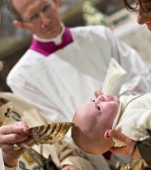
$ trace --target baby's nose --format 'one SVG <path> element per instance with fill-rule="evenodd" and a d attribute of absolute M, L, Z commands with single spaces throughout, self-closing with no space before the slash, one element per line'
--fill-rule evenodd
<path fill-rule="evenodd" d="M 105 97 L 103 95 L 99 95 L 101 96 L 98 96 L 96 101 L 98 102 L 105 101 Z"/>

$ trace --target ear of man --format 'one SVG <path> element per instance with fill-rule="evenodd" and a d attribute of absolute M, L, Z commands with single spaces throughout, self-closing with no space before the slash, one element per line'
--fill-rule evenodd
<path fill-rule="evenodd" d="M 14 26 L 21 29 L 26 30 L 28 29 L 26 25 L 22 22 L 17 20 L 14 20 L 13 22 Z"/>

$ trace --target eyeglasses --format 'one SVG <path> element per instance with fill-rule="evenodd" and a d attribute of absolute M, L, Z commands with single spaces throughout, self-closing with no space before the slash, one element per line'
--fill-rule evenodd
<path fill-rule="evenodd" d="M 24 19 L 22 20 L 25 22 L 32 23 L 36 23 L 40 18 L 40 13 L 46 14 L 51 12 L 52 10 L 52 5 L 53 7 L 52 2 L 45 2 L 47 3 L 43 5 L 41 9 L 42 10 L 37 11 L 37 12 L 32 14 L 28 17 L 27 17 Z"/>
<path fill-rule="evenodd" d="M 142 11 L 146 13 L 151 12 L 151 1 L 149 0 L 139 0 L 139 1 L 136 6 L 136 7 L 137 10 L 141 9 Z"/>

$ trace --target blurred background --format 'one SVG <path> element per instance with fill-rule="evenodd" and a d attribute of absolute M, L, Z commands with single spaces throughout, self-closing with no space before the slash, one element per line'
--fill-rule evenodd
<path fill-rule="evenodd" d="M 112 29 L 114 34 L 120 39 L 124 41 L 134 48 L 140 53 L 147 64 L 151 63 L 150 51 L 151 37 L 151 33 L 147 30 L 145 26 L 139 26 L 136 22 L 135 14 L 126 11 L 124 7 L 123 0 L 60 0 L 60 13 L 65 24 L 71 27 L 87 25 L 104 25 Z M 4 64 L 4 68 L 2 72 L 0 72 L 0 91 L 10 91 L 6 84 L 5 80 L 7 75 L 9 71 L 13 66 L 19 59 L 27 49 L 29 45 L 31 40 L 31 36 L 28 32 L 22 31 L 14 27 L 11 20 L 8 16 L 6 10 L 3 0 L 0 0 L 0 12 L 1 16 L 0 37 L 0 58 Z M 131 4 L 135 2 L 135 0 L 130 0 Z"/>

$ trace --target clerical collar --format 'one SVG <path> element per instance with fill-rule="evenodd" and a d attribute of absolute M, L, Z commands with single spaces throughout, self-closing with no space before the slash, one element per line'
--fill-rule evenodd
<path fill-rule="evenodd" d="M 69 28 L 63 27 L 62 31 L 56 38 L 52 39 L 43 39 L 38 37 L 34 35 L 33 38 L 32 43 L 30 47 L 30 49 L 40 53 L 47 57 L 48 56 L 53 53 L 60 49 L 64 48 L 65 47 L 74 41 L 73 40 L 73 39 Z"/>

